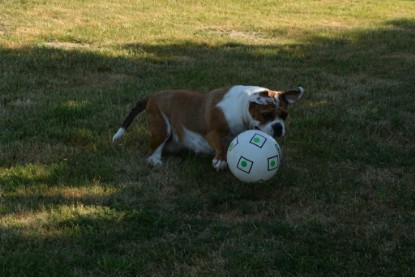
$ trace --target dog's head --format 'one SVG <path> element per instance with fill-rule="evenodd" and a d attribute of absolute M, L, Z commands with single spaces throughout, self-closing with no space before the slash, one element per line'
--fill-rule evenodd
<path fill-rule="evenodd" d="M 302 98 L 304 94 L 304 89 L 301 87 L 295 90 L 281 91 L 264 90 L 250 95 L 249 100 L 249 112 L 254 120 L 251 128 L 260 130 L 274 137 L 280 137 L 285 135 L 285 120 L 288 115 L 288 106 Z"/>

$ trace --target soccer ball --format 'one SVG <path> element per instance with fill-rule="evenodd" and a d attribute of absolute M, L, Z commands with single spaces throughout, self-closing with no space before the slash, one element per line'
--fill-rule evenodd
<path fill-rule="evenodd" d="M 280 147 L 276 140 L 268 134 L 258 130 L 249 130 L 240 134 L 232 140 L 228 148 L 227 159 L 228 167 L 235 177 L 244 182 L 251 183 L 249 182 L 267 181 L 275 175 L 279 167 L 282 154 Z"/>

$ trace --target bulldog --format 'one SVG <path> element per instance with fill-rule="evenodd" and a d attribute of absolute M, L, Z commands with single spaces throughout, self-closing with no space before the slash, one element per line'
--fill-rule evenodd
<path fill-rule="evenodd" d="M 158 92 L 139 102 L 135 106 L 127 116 L 118 131 L 113 137 L 113 142 L 119 140 L 136 116 L 145 110 L 151 138 L 150 143 L 151 153 L 147 160 L 151 164 L 155 166 L 162 165 L 162 153 L 176 153 L 184 148 L 198 153 L 215 155 L 211 163 L 216 170 L 224 170 L 227 166 L 226 158 L 228 144 L 233 137 L 248 129 L 258 129 L 274 137 L 283 137 L 286 131 L 285 123 L 288 113 L 288 106 L 302 98 L 305 90 L 301 87 L 297 89 L 284 91 L 276 91 L 261 87 L 240 85 L 231 87 L 215 89 L 207 93 L 203 93 L 190 90 L 170 90 Z"/>

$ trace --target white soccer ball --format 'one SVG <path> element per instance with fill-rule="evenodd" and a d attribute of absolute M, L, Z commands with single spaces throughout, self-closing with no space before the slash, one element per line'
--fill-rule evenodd
<path fill-rule="evenodd" d="M 249 182 L 267 181 L 275 175 L 279 167 L 282 154 L 280 147 L 276 140 L 268 134 L 258 130 L 249 130 L 240 134 L 232 140 L 228 148 L 227 159 L 228 167 L 235 177 L 244 182 Z"/>

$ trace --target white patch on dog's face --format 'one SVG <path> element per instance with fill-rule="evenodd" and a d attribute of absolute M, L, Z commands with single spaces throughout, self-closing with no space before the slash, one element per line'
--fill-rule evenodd
<path fill-rule="evenodd" d="M 223 112 L 232 134 L 237 134 L 247 129 L 259 129 L 275 137 L 282 136 L 285 134 L 285 126 L 284 121 L 288 114 L 288 105 L 298 101 L 304 94 L 304 89 L 301 87 L 295 90 L 283 91 L 274 91 L 263 87 L 245 86 L 234 86 L 227 92 L 222 100 L 217 105 Z"/>
<path fill-rule="evenodd" d="M 268 91 L 257 92 L 249 96 L 250 108 L 250 113 L 252 117 L 251 126 L 249 126 L 253 129 L 258 129 L 274 137 L 279 137 L 285 135 L 285 129 L 284 120 L 279 117 L 278 109 L 280 102 L 278 98 L 278 94 L 272 94 Z"/>
<path fill-rule="evenodd" d="M 265 92 L 259 93 L 255 93 L 249 96 L 249 102 L 251 103 L 255 103 L 261 105 L 267 105 L 274 104 L 274 105 L 278 104 L 278 98 L 271 97 L 266 94 L 267 92 L 266 90 Z"/>
<path fill-rule="evenodd" d="M 285 125 L 284 121 L 287 116 L 287 102 L 285 102 L 279 98 L 279 93 L 275 91 L 263 91 L 250 95 L 249 99 L 250 103 L 249 111 L 252 117 L 252 124 L 250 127 L 253 129 L 258 129 L 274 137 L 281 137 L 285 135 Z"/>

